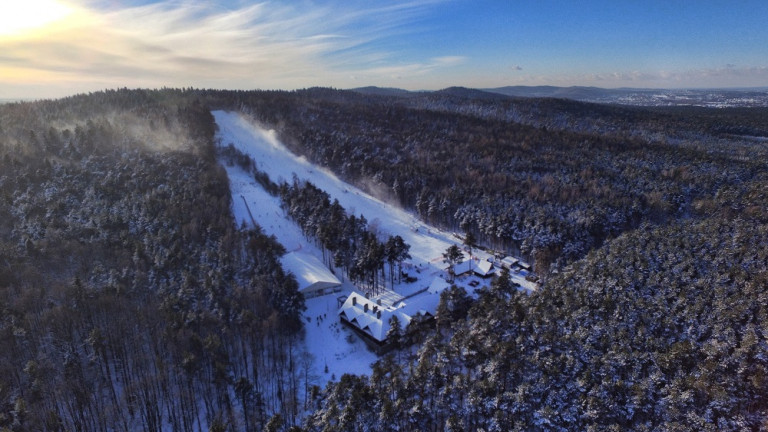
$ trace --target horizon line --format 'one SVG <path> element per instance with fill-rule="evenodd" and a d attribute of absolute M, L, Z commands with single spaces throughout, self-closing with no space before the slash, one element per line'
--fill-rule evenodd
<path fill-rule="evenodd" d="M 10 97 L 6 98 L 0 97 L 0 103 L 29 102 L 51 100 L 56 100 L 99 92 L 115 91 L 127 89 L 133 91 L 137 90 L 158 91 L 166 89 L 175 90 L 226 91 L 285 91 L 292 92 L 319 88 L 324 89 L 351 91 L 369 88 L 373 89 L 394 90 L 412 93 L 424 93 L 437 92 L 455 88 L 482 91 L 486 91 L 508 88 L 539 88 L 544 87 L 556 89 L 571 89 L 576 88 L 606 90 L 611 91 L 734 91 L 739 92 L 762 91 L 768 91 L 768 86 L 744 86 L 722 87 L 603 87 L 584 85 L 578 85 L 562 86 L 546 84 L 538 85 L 510 85 L 494 87 L 471 87 L 456 85 L 435 89 L 425 89 L 411 90 L 399 87 L 368 85 L 345 88 L 318 85 L 296 88 L 254 88 L 250 89 L 201 87 L 175 87 L 169 86 L 153 87 L 108 87 L 87 92 L 81 92 L 58 96 L 28 97 Z"/>

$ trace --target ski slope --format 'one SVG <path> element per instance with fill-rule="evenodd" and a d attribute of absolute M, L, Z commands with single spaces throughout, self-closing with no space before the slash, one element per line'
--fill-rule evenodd
<path fill-rule="evenodd" d="M 424 275 L 438 274 L 443 270 L 442 253 L 453 244 L 461 245 L 461 240 L 451 234 L 437 229 L 424 223 L 408 212 L 386 203 L 341 180 L 328 170 L 311 163 L 304 158 L 291 153 L 277 138 L 274 130 L 266 130 L 254 124 L 238 113 L 214 111 L 213 114 L 219 127 L 219 137 L 223 146 L 231 144 L 255 160 L 259 170 L 268 174 L 272 180 L 278 183 L 291 180 L 294 175 L 301 180 L 307 180 L 328 193 L 333 198 L 337 199 L 347 212 L 365 216 L 371 225 L 377 226 L 380 236 L 399 235 L 410 245 L 411 263 Z M 235 199 L 235 214 L 239 222 L 249 217 L 242 203 L 241 199 Z M 513 280 L 528 289 L 535 289 L 536 285 L 526 280 L 521 275 L 513 274 Z M 479 260 L 490 258 L 488 254 L 478 250 L 474 254 Z M 275 199 L 264 193 L 260 200 Z M 284 244 L 288 250 L 293 250 L 295 246 Z"/>
<path fill-rule="evenodd" d="M 292 154 L 276 137 L 274 131 L 261 129 L 238 114 L 219 111 L 214 111 L 214 115 L 220 131 L 221 144 L 225 146 L 231 143 L 239 150 L 253 158 L 259 170 L 268 174 L 272 180 L 278 183 L 291 180 L 294 174 L 301 180 L 308 180 L 334 198 L 350 213 L 354 213 L 358 216 L 364 215 L 371 225 L 377 225 L 381 234 L 399 235 L 412 246 L 410 251 L 415 265 L 429 264 L 432 259 L 440 257 L 447 247 L 457 242 L 450 239 L 449 236 L 427 226 L 408 213 L 385 203 L 344 182 L 326 169 L 313 165 L 304 158 Z"/>

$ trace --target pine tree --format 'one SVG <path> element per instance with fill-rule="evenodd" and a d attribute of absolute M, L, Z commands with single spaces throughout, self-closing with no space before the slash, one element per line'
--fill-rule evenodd
<path fill-rule="evenodd" d="M 463 260 L 463 254 L 459 247 L 454 244 L 447 248 L 443 254 L 443 262 L 448 264 L 448 269 L 449 281 L 453 282 L 455 278 L 455 265 L 460 264 Z"/>
<path fill-rule="evenodd" d="M 388 330 L 386 334 L 387 343 L 391 345 L 393 349 L 399 350 L 402 342 L 403 330 L 401 327 L 400 321 L 397 316 L 393 314 L 389 321 L 390 328 Z"/>
<path fill-rule="evenodd" d="M 465 234 L 463 243 L 468 249 L 471 260 L 472 258 L 472 251 L 477 241 L 473 231 L 469 230 L 465 232 Z"/>

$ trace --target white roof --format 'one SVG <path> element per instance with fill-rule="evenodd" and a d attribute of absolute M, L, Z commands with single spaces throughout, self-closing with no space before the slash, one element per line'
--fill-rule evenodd
<path fill-rule="evenodd" d="M 509 266 L 514 266 L 519 261 L 515 258 L 510 256 L 508 256 L 503 259 L 502 260 L 502 264 Z"/>
<path fill-rule="evenodd" d="M 477 265 L 474 270 L 474 272 L 482 276 L 486 276 L 491 274 L 492 272 L 493 274 L 493 267 L 492 263 L 488 261 L 482 260 Z"/>
<path fill-rule="evenodd" d="M 439 302 L 439 295 L 426 293 L 401 301 L 394 306 L 381 305 L 357 292 L 352 292 L 337 313 L 351 323 L 370 335 L 378 341 L 384 341 L 390 328 L 390 319 L 396 315 L 403 330 L 417 314 L 429 314 L 434 316 Z"/>
<path fill-rule="evenodd" d="M 390 326 L 389 321 L 396 311 L 391 308 L 384 306 L 380 306 L 375 302 L 366 298 L 361 294 L 353 291 L 346 300 L 337 314 L 344 317 L 350 323 L 356 326 L 373 337 L 376 341 L 384 341 L 389 330 Z M 403 327 L 408 323 L 402 317 L 398 316 Z M 377 312 L 381 312 L 380 317 Z M 367 304 L 367 312 L 365 307 Z"/>
<path fill-rule="evenodd" d="M 291 273 L 295 276 L 299 286 L 299 291 L 304 291 L 316 284 L 320 284 L 324 287 L 341 285 L 341 283 L 337 277 L 331 273 L 329 269 L 318 259 L 314 256 L 306 253 L 292 252 L 283 256 L 280 260 L 284 270 Z"/>
<path fill-rule="evenodd" d="M 442 278 L 437 275 L 433 280 L 428 289 L 428 292 L 434 294 L 440 294 L 444 290 L 450 287 L 450 284 Z"/>
<path fill-rule="evenodd" d="M 440 296 L 435 294 L 425 293 L 406 299 L 397 305 L 398 307 L 398 312 L 407 316 L 408 317 L 407 321 L 410 322 L 411 318 L 416 315 L 421 315 L 428 314 L 434 316 L 439 304 Z"/>
<path fill-rule="evenodd" d="M 460 275 L 468 272 L 471 270 L 472 262 L 471 260 L 466 260 L 454 266 L 454 274 L 456 275 Z"/>

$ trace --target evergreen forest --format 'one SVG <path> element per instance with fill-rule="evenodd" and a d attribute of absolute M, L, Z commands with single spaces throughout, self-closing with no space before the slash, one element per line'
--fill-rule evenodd
<path fill-rule="evenodd" d="M 554 99 L 514 98 L 461 88 L 392 95 L 318 88 L 290 91 L 163 90 L 110 90 L 60 99 L 0 104 L 0 431 L 289 431 L 615 431 L 768 430 L 768 108 L 625 107 Z M 273 130 L 291 150 L 331 170 L 346 181 L 441 228 L 461 233 L 478 245 L 527 260 L 541 279 L 538 291 L 520 293 L 504 272 L 474 299 L 458 286 L 444 291 L 434 324 L 389 335 L 396 348 L 373 365 L 371 376 L 343 375 L 323 389 L 311 380 L 312 357 L 302 349 L 304 300 L 293 277 L 280 268 L 281 245 L 257 227 L 237 227 L 231 213 L 231 192 L 221 158 L 239 158 L 216 142 L 213 110 L 234 110 Z M 408 258 L 408 246 L 397 237 L 381 238 L 313 185 L 296 181 L 277 185 L 253 173 L 283 203 L 285 212 L 349 278 L 373 291 L 395 282 L 394 268 Z"/>

